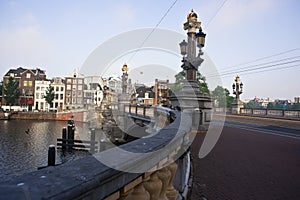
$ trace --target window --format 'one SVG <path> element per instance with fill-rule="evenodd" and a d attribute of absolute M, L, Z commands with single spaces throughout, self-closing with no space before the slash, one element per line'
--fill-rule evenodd
<path fill-rule="evenodd" d="M 71 83 L 71 79 L 67 79 L 67 83 Z"/>
<path fill-rule="evenodd" d="M 75 79 L 73 79 L 73 84 L 76 84 L 77 82 L 77 80 Z"/>
<path fill-rule="evenodd" d="M 73 105 L 74 104 L 76 103 L 76 99 L 74 97 L 72 100 Z"/>
<path fill-rule="evenodd" d="M 39 93 L 36 93 L 36 99 L 39 99 L 40 95 Z"/>
<path fill-rule="evenodd" d="M 81 97 L 82 95 L 82 91 L 78 91 L 78 97 Z"/>
<path fill-rule="evenodd" d="M 56 91 L 59 91 L 59 87 L 56 87 Z"/>
<path fill-rule="evenodd" d="M 55 103 L 55 108 L 59 107 L 58 106 L 58 102 Z"/>
<path fill-rule="evenodd" d="M 28 86 L 28 81 L 24 81 L 23 84 L 23 86 Z"/>
<path fill-rule="evenodd" d="M 82 103 L 82 98 L 77 98 L 77 103 L 80 104 Z"/>
<path fill-rule="evenodd" d="M 31 74 L 29 73 L 27 73 L 26 76 L 26 78 L 30 79 L 31 78 Z"/>
<path fill-rule="evenodd" d="M 55 99 L 58 99 L 59 95 L 57 94 L 55 94 Z"/>
<path fill-rule="evenodd" d="M 41 91 L 44 91 L 46 89 L 43 87 L 41 87 Z"/>
<path fill-rule="evenodd" d="M 36 89 L 38 92 L 40 90 L 40 86 L 37 86 Z"/>
<path fill-rule="evenodd" d="M 61 86 L 60 91 L 64 91 L 64 88 L 62 87 Z"/>
<path fill-rule="evenodd" d="M 79 79 L 78 82 L 78 84 L 82 84 L 83 83 L 82 79 Z"/>
<path fill-rule="evenodd" d="M 60 94 L 60 99 L 63 100 L 63 94 Z"/>
<path fill-rule="evenodd" d="M 32 87 L 32 81 L 28 81 L 28 86 Z"/>
<path fill-rule="evenodd" d="M 71 90 L 71 85 L 67 85 L 67 90 Z"/>
<path fill-rule="evenodd" d="M 76 90 L 76 85 L 73 85 L 72 88 L 74 90 Z"/>
<path fill-rule="evenodd" d="M 82 85 L 78 85 L 78 90 L 82 90 Z"/>

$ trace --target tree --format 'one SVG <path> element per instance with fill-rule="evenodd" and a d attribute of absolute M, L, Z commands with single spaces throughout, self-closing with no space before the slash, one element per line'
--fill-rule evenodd
<path fill-rule="evenodd" d="M 186 73 L 183 69 L 182 71 L 175 75 L 175 85 L 171 88 L 171 92 L 177 92 L 181 90 L 182 89 L 182 85 L 184 81 L 186 78 Z M 196 79 L 198 82 L 199 87 L 201 92 L 207 94 L 211 93 L 210 92 L 208 88 L 208 86 L 206 82 L 206 78 L 198 71 L 197 70 Z"/>
<path fill-rule="evenodd" d="M 218 107 L 231 107 L 232 103 L 235 97 L 229 96 L 230 94 L 229 90 L 226 88 L 221 87 L 223 86 L 218 86 L 212 91 L 212 95 L 213 103 Z"/>
<path fill-rule="evenodd" d="M 54 87 L 50 85 L 49 86 L 46 91 L 46 95 L 44 97 L 45 101 L 51 106 L 49 107 L 52 107 L 55 94 L 54 91 Z"/>
<path fill-rule="evenodd" d="M 4 91 L 4 98 L 6 101 L 6 103 L 10 105 L 10 106 L 15 104 L 16 100 L 19 99 L 21 93 L 19 87 L 19 81 L 15 80 L 14 79 L 14 78 L 10 76 L 8 79 L 8 81 L 5 85 L 4 83 L 3 93 Z"/>

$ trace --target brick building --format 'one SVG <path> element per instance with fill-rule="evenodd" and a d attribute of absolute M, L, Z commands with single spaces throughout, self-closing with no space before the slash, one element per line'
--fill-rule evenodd
<path fill-rule="evenodd" d="M 46 76 L 45 71 L 38 68 L 36 69 L 28 69 L 20 67 L 16 69 L 11 69 L 4 75 L 3 80 L 3 85 L 5 85 L 8 81 L 8 77 L 12 77 L 19 82 L 19 86 L 21 94 L 19 99 L 14 103 L 31 111 L 34 105 L 35 84 L 36 79 L 37 80 L 46 80 Z M 4 98 L 2 98 L 2 105 L 6 105 L 6 102 Z M 3 89 L 3 97 L 5 96 L 4 91 Z"/>

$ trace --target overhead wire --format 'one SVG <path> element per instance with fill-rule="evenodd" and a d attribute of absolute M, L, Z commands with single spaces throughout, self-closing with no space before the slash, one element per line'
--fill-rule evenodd
<path fill-rule="evenodd" d="M 219 73 L 209 74 L 206 76 L 216 76 L 220 74 L 229 73 L 235 73 L 240 70 L 249 69 L 253 68 L 254 67 L 261 66 L 265 65 L 279 62 L 293 59 L 298 58 L 300 57 L 300 56 L 293 56 L 295 57 L 290 57 L 282 59 L 272 61 L 264 63 L 262 63 L 254 65 L 247 66 L 234 69 L 221 71 Z"/>
<path fill-rule="evenodd" d="M 176 4 L 178 0 L 175 0 L 167 10 L 158 22 L 153 28 L 151 31 L 145 38 L 141 44 L 128 60 L 127 62 L 130 62 L 137 53 L 139 52 L 146 42 L 150 37 L 153 33 L 158 27 L 164 19 L 175 5 Z"/>
<path fill-rule="evenodd" d="M 294 51 L 300 50 L 300 48 L 295 48 L 293 49 L 292 49 L 281 52 L 267 56 L 262 57 L 252 60 L 237 64 L 233 65 L 229 67 L 224 67 L 225 70 L 225 68 L 227 69 L 236 68 L 234 67 L 245 65 L 252 63 L 256 63 L 255 62 L 263 60 L 277 56 L 283 55 Z"/>
<path fill-rule="evenodd" d="M 208 26 L 217 15 L 223 7 L 227 1 L 228 0 L 224 0 L 222 4 L 221 5 L 214 14 L 208 21 L 205 26 L 208 27 Z"/>

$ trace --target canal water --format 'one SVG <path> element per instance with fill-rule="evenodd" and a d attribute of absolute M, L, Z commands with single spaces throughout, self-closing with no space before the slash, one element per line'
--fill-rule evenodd
<path fill-rule="evenodd" d="M 56 139 L 61 137 L 62 128 L 67 126 L 66 121 L 47 121 L 25 120 L 0 120 L 0 182 L 5 182 L 15 177 L 23 174 L 27 172 L 35 171 L 39 167 L 46 166 L 48 157 L 48 147 L 52 144 L 56 145 Z M 56 157 L 56 164 L 62 163 L 88 155 L 88 152 L 80 151 L 65 153 L 64 154 L 58 149 Z M 76 122 L 75 139 L 88 140 L 90 139 L 88 124 Z M 101 139 L 102 136 L 96 135 L 97 140 Z"/>

